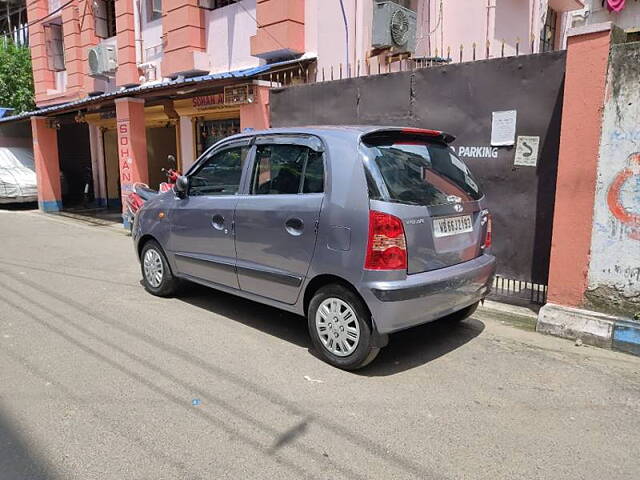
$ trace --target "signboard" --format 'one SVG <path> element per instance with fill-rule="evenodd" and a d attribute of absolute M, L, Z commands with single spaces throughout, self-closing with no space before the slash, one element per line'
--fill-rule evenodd
<path fill-rule="evenodd" d="M 517 142 L 514 163 L 517 166 L 531 166 L 535 167 L 537 164 L 538 152 L 539 150 L 540 136 L 517 136 Z"/>
<path fill-rule="evenodd" d="M 225 106 L 225 98 L 223 93 L 217 93 L 208 95 L 195 97 L 192 98 L 192 106 L 197 109 L 206 109 Z"/>
<path fill-rule="evenodd" d="M 510 110 L 508 111 L 494 111 L 492 114 L 491 141 L 491 146 L 513 146 L 515 141 L 517 110 Z"/>
<path fill-rule="evenodd" d="M 253 86 L 248 84 L 243 84 L 245 85 L 229 86 L 224 88 L 224 101 L 226 105 L 233 105 L 251 103 L 253 100 Z"/>
<path fill-rule="evenodd" d="M 245 84 L 241 85 L 225 87 L 223 93 L 217 93 L 201 96 L 191 98 L 192 105 L 194 109 L 202 110 L 229 107 L 253 102 L 253 85 Z"/>

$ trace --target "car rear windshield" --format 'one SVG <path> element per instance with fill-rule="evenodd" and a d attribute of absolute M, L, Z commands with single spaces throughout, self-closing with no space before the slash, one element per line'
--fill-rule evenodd
<path fill-rule="evenodd" d="M 394 135 L 367 139 L 363 143 L 363 153 L 367 174 L 370 198 L 375 199 L 430 206 L 477 200 L 484 196 L 467 166 L 453 153 L 451 148 L 444 143 L 430 142 L 411 136 Z"/>

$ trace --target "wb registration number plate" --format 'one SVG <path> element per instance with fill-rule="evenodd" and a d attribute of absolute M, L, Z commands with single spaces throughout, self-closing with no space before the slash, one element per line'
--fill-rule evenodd
<path fill-rule="evenodd" d="M 473 227 L 471 217 L 470 215 L 441 218 L 434 219 L 433 223 L 434 229 L 434 237 L 444 237 L 464 233 L 473 232 Z"/>

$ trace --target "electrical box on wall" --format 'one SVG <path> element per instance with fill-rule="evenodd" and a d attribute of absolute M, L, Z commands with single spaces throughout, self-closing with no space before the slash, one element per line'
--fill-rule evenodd
<path fill-rule="evenodd" d="M 90 49 L 88 55 L 88 59 L 91 76 L 104 78 L 114 74 L 117 68 L 117 62 L 116 49 L 115 45 L 102 44 Z"/>
<path fill-rule="evenodd" d="M 373 9 L 372 47 L 377 49 L 384 48 L 391 48 L 395 53 L 414 52 L 416 47 L 416 34 L 417 16 L 415 11 L 406 8 L 393 1 L 375 1 Z"/>

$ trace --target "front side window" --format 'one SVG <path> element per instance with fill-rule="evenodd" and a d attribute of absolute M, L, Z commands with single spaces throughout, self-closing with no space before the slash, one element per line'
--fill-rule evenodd
<path fill-rule="evenodd" d="M 297 145 L 275 144 L 271 145 L 258 145 L 256 152 L 256 159 L 252 179 L 251 194 L 287 194 L 310 193 L 321 193 L 324 189 L 324 169 L 322 155 L 305 146 Z"/>
<path fill-rule="evenodd" d="M 386 200 L 404 203 L 430 206 L 478 200 L 483 195 L 469 169 L 451 150 L 446 144 L 433 143 L 411 139 L 395 138 L 377 142 L 365 143 L 364 153 L 365 163 L 368 170 L 367 174 L 370 178 L 369 193 L 372 199 Z"/>
<path fill-rule="evenodd" d="M 249 146 L 242 146 L 229 148 L 211 155 L 194 173 L 189 176 L 189 195 L 194 196 L 199 196 L 232 195 L 236 193 L 240 186 L 242 171 L 249 150 Z"/>

